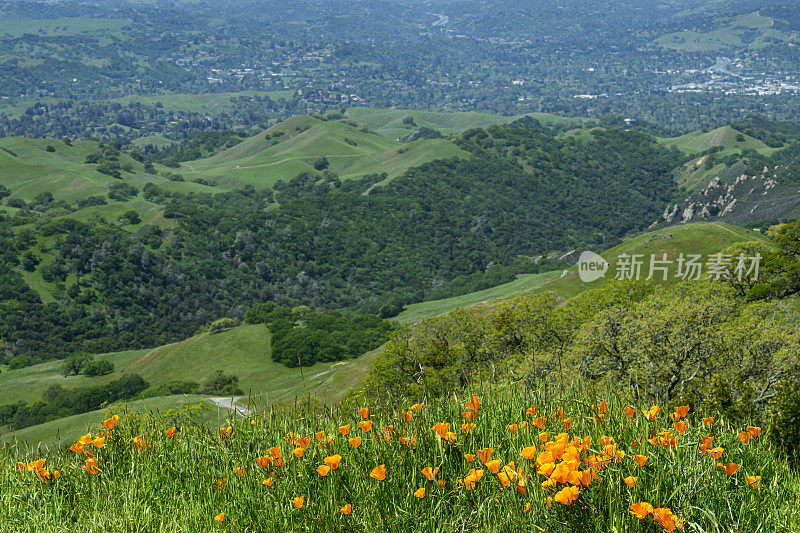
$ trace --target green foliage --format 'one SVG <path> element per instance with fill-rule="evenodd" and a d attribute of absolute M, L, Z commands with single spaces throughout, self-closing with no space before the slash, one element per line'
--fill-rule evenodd
<path fill-rule="evenodd" d="M 91 357 L 86 354 L 76 354 L 65 358 L 62 366 L 65 376 L 72 375 L 76 375 L 80 374 L 86 365 L 91 362 Z"/>
<path fill-rule="evenodd" d="M 90 377 L 100 376 L 108 374 L 114 371 L 114 365 L 106 359 L 100 359 L 95 361 L 90 361 L 86 363 L 82 370 L 83 374 Z"/>
<path fill-rule="evenodd" d="M 207 379 L 201 386 L 200 391 L 202 394 L 213 395 L 240 395 L 244 393 L 239 386 L 239 380 L 238 376 L 225 374 L 222 370 L 217 370 L 214 374 Z"/>
<path fill-rule="evenodd" d="M 240 325 L 240 320 L 237 318 L 221 318 L 211 323 L 208 329 L 209 333 L 212 334 L 219 333 Z"/>
<path fill-rule="evenodd" d="M 776 446 L 796 465 L 800 464 L 800 386 L 794 378 L 781 381 L 776 388 L 775 396 L 770 405 L 770 430 L 769 437 Z"/>
<path fill-rule="evenodd" d="M 113 200 L 124 202 L 129 200 L 138 194 L 138 191 L 136 187 L 127 183 L 121 182 L 123 183 L 112 183 L 109 187 L 108 197 Z"/>

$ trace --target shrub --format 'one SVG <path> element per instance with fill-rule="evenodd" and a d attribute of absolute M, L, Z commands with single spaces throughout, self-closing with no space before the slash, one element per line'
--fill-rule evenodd
<path fill-rule="evenodd" d="M 97 361 L 91 361 L 86 364 L 83 369 L 83 374 L 90 377 L 101 376 L 113 372 L 115 366 L 111 362 L 105 359 L 102 359 Z"/>
<path fill-rule="evenodd" d="M 222 370 L 218 370 L 209 378 L 204 382 L 200 391 L 202 394 L 213 395 L 240 395 L 244 393 L 238 385 L 239 381 L 238 376 L 232 375 L 226 375 Z"/>
<path fill-rule="evenodd" d="M 800 387 L 795 380 L 785 380 L 776 387 L 776 393 L 769 410 L 771 431 L 769 435 L 771 440 L 783 451 L 796 466 L 800 461 Z"/>
<path fill-rule="evenodd" d="M 221 318 L 211 323 L 208 330 L 210 334 L 214 334 L 222 332 L 240 325 L 240 320 L 237 318 Z"/>

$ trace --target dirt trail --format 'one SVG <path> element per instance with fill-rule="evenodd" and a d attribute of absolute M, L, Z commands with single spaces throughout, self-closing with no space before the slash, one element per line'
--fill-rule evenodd
<path fill-rule="evenodd" d="M 236 405 L 236 403 L 244 397 L 242 396 L 235 396 L 231 397 L 209 397 L 208 400 L 209 400 L 219 407 L 233 410 L 237 414 L 244 416 L 248 416 L 252 414 L 252 410 L 246 407 Z"/>

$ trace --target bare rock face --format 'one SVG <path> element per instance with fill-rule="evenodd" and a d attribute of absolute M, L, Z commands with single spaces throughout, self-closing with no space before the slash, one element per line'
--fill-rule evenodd
<path fill-rule="evenodd" d="M 695 207 L 695 203 L 691 203 L 683 210 L 682 217 L 682 223 L 686 223 L 691 221 L 694 216 Z"/>
<path fill-rule="evenodd" d="M 731 213 L 735 206 L 737 202 L 737 199 L 733 199 L 718 216 L 723 217 L 728 214 Z"/>
<path fill-rule="evenodd" d="M 705 206 L 704 204 L 698 215 L 699 218 L 706 219 L 710 217 L 711 216 L 707 203 Z"/>
<path fill-rule="evenodd" d="M 675 218 L 678 214 L 679 210 L 679 207 L 676 203 L 670 212 L 668 205 L 665 211 L 663 217 L 667 223 L 672 223 Z"/>

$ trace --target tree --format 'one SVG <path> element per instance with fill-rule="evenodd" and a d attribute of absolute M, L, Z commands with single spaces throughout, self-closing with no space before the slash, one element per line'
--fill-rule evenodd
<path fill-rule="evenodd" d="M 65 378 L 69 375 L 79 375 L 85 366 L 91 361 L 91 356 L 84 354 L 76 354 L 66 358 L 63 363 L 62 367 L 65 373 Z"/>
<path fill-rule="evenodd" d="M 138 212 L 134 210 L 127 210 L 120 218 L 120 222 L 124 224 L 129 225 L 139 224 L 141 221 L 141 219 Z"/>
<path fill-rule="evenodd" d="M 105 359 L 102 359 L 97 361 L 90 361 L 86 363 L 83 369 L 83 374 L 90 377 L 101 376 L 113 372 L 115 366 L 111 362 Z"/>
<path fill-rule="evenodd" d="M 201 394 L 212 395 L 239 395 L 244 393 L 238 385 L 239 381 L 238 376 L 232 375 L 226 375 L 222 370 L 218 370 L 204 382 L 200 390 Z"/>

